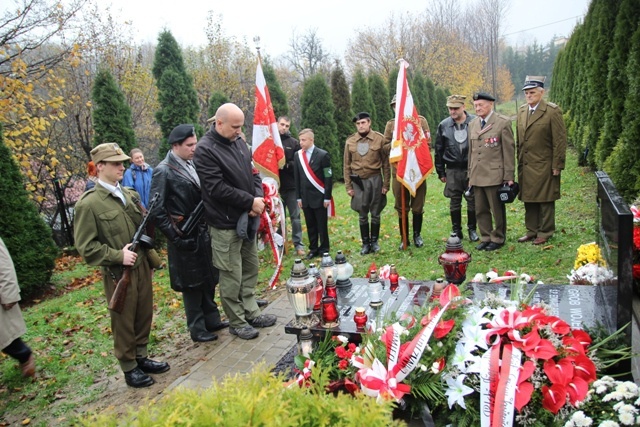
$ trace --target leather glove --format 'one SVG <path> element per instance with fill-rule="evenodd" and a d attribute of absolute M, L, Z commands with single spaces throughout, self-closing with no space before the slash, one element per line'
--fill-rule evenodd
<path fill-rule="evenodd" d="M 178 239 L 175 243 L 176 246 L 179 250 L 184 251 L 188 251 L 192 252 L 196 250 L 197 248 L 197 244 L 196 239 L 192 238 L 187 238 L 189 239 Z"/>

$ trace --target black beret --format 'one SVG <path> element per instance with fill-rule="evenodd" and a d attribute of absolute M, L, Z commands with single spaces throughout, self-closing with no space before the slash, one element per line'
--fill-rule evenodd
<path fill-rule="evenodd" d="M 173 129 L 170 134 L 168 140 L 169 144 L 182 143 L 186 139 L 192 136 L 196 136 L 195 129 L 194 125 L 190 124 L 180 124 Z"/>
<path fill-rule="evenodd" d="M 473 95 L 473 99 L 474 101 L 479 100 L 485 100 L 494 102 L 495 100 L 495 98 L 491 95 L 487 93 L 483 92 L 478 92 Z"/>
<path fill-rule="evenodd" d="M 354 123 L 360 120 L 365 119 L 370 119 L 370 114 L 367 112 L 361 112 L 357 114 L 356 114 L 353 120 Z"/>

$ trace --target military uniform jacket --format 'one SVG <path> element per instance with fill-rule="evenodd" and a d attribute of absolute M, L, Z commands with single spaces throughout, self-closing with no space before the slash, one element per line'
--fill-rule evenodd
<path fill-rule="evenodd" d="M 20 301 L 20 291 L 14 265 L 9 253 L 2 239 L 0 239 L 0 304 L 8 304 Z M 26 333 L 26 326 L 18 303 L 9 310 L 5 310 L 0 306 L 0 349 L 3 349 L 10 345 L 13 341 Z"/>
<path fill-rule="evenodd" d="M 561 109 L 555 104 L 541 100 L 533 115 L 529 115 L 529 107 L 526 103 L 520 107 L 517 115 L 518 177 L 520 188 L 519 198 L 524 202 L 550 202 L 560 198 L 560 175 L 554 177 L 551 170 L 556 169 L 561 170 L 565 168 L 566 150 L 566 131 Z"/>
<path fill-rule="evenodd" d="M 199 184 L 192 178 L 190 174 L 170 151 L 166 157 L 154 170 L 151 186 L 151 194 L 159 193 L 159 197 L 151 214 L 157 226 L 168 239 L 169 271 L 172 290 L 181 291 L 187 288 L 195 288 L 203 286 L 213 286 L 217 281 L 217 274 L 212 264 L 212 257 L 210 237 L 203 221 L 201 227 L 196 227 L 192 235 L 188 236 L 180 236 L 177 230 L 181 227 L 195 209 L 202 198 Z M 197 248 L 192 251 L 179 250 L 175 243 L 180 238 L 196 240 Z"/>
<path fill-rule="evenodd" d="M 388 152 L 385 154 L 384 143 L 384 136 L 380 133 L 376 131 L 370 131 L 366 136 L 362 137 L 357 132 L 349 137 L 346 141 L 345 145 L 343 166 L 345 185 L 347 191 L 353 189 L 353 185 L 351 181 L 350 175 L 355 174 L 364 179 L 377 175 L 382 173 L 383 181 L 383 189 L 389 190 L 390 186 L 390 167 L 388 159 Z"/>
<path fill-rule="evenodd" d="M 468 173 L 470 185 L 481 187 L 501 185 L 504 181 L 514 181 L 515 167 L 515 145 L 511 122 L 509 118 L 494 111 L 489 117 L 484 128 L 481 130 L 481 118 L 477 117 L 470 122 L 468 130 L 469 144 L 469 152 Z"/>
<path fill-rule="evenodd" d="M 77 250 L 89 265 L 106 267 L 121 267 L 123 260 L 122 248 L 130 242 L 143 218 L 143 214 L 138 205 L 140 199 L 138 193 L 125 187 L 121 187 L 127 203 L 125 207 L 120 199 L 98 183 L 94 188 L 85 192 L 75 206 L 74 229 L 74 237 Z M 147 262 L 146 251 L 138 244 L 137 254 L 139 255 L 133 268 L 137 268 L 143 262 Z M 113 269 L 114 274 L 118 277 L 122 269 Z"/>
<path fill-rule="evenodd" d="M 309 165 L 312 172 L 324 185 L 324 194 L 319 191 L 309 180 L 302 167 L 300 155 L 296 154 L 294 159 L 295 163 L 294 170 L 295 174 L 296 194 L 297 199 L 302 200 L 302 207 L 316 209 L 323 207 L 324 200 L 330 200 L 332 196 L 332 178 L 330 157 L 328 152 L 319 148 L 314 146 L 312 154 L 309 160 Z"/>

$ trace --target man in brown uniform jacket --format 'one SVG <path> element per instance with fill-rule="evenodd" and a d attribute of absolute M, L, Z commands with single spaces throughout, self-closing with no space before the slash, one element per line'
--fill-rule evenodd
<path fill-rule="evenodd" d="M 486 93 L 476 93 L 473 97 L 477 117 L 470 122 L 468 130 L 469 136 L 469 184 L 474 187 L 477 223 L 481 236 L 481 242 L 475 249 L 491 251 L 498 249 L 504 245 L 506 234 L 506 218 L 504 205 L 500 200 L 497 193 L 500 186 L 504 183 L 513 184 L 515 169 L 515 146 L 511 122 L 509 118 L 493 111 L 494 97 Z"/>
<path fill-rule="evenodd" d="M 359 213 L 359 220 L 362 242 L 361 255 L 381 250 L 378 242 L 380 227 L 380 215 L 386 204 L 386 194 L 389 190 L 390 172 L 390 167 L 387 154 L 384 148 L 384 138 L 381 133 L 371 130 L 371 122 L 370 115 L 365 112 L 360 112 L 352 119 L 358 131 L 347 139 L 345 146 L 343 167 L 346 191 L 351 198 L 351 208 Z M 371 216 L 371 228 L 369 224 L 369 212 Z"/>
<path fill-rule="evenodd" d="M 398 214 L 399 222 L 399 228 L 401 239 L 399 250 L 406 249 L 402 240 L 403 235 L 408 236 L 408 217 L 409 209 L 411 209 L 413 225 L 413 239 L 416 247 L 422 247 L 424 244 L 421 234 L 421 230 L 423 221 L 423 211 L 427 187 L 426 180 L 417 188 L 415 197 L 412 197 L 408 189 L 396 179 L 397 171 L 396 164 L 391 166 L 391 172 L 392 188 L 395 199 L 395 203 L 394 207 Z M 391 119 L 386 123 L 384 134 L 385 149 L 387 156 L 389 155 L 395 124 L 395 119 Z M 419 115 L 420 124 L 428 141 L 431 141 L 429 125 L 425 117 Z M 405 216 L 404 221 L 402 217 L 402 190 L 405 194 L 405 206 L 404 210 Z M 395 113 L 396 95 L 394 94 L 390 104 Z M 407 236 L 407 245 L 410 244 Z M 402 232 L 403 228 L 403 221 L 404 223 L 404 233 Z"/>
<path fill-rule="evenodd" d="M 517 116 L 518 166 L 518 177 L 520 188 L 519 198 L 524 202 L 526 234 L 517 240 L 521 242 L 533 241 L 534 246 L 546 243 L 555 231 L 555 200 L 560 199 L 560 174 L 565 165 L 566 151 L 566 131 L 561 109 L 557 105 L 542 99 L 544 92 L 544 77 L 534 76 L 527 76 L 523 89 L 527 103 L 520 107 Z"/>

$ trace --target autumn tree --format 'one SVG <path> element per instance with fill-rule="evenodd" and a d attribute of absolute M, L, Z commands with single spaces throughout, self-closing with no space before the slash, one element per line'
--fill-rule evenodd
<path fill-rule="evenodd" d="M 27 295 L 45 287 L 51 275 L 57 253 L 57 248 L 52 238 L 51 231 L 40 216 L 34 204 L 30 202 L 28 193 L 24 188 L 23 179 L 18 166 L 12 157 L 10 151 L 4 143 L 2 123 L 0 126 L 0 212 L 0 234 L 11 255 L 16 268 L 16 273 L 22 291 Z"/>
<path fill-rule="evenodd" d="M 337 60 L 331 75 L 331 93 L 335 109 L 334 118 L 337 129 L 336 135 L 339 146 L 338 155 L 342 156 L 347 138 L 354 133 L 354 126 L 351 119 L 354 115 L 351 105 L 349 89 L 342 67 L 339 61 Z M 334 170 L 334 179 L 343 179 L 343 170 L 341 168 Z"/>
<path fill-rule="evenodd" d="M 94 131 L 94 145 L 96 146 L 102 143 L 111 142 L 115 142 L 127 153 L 136 146 L 135 135 L 131 125 L 131 110 L 127 104 L 123 94 L 109 71 L 105 69 L 101 69 L 96 76 L 92 92 L 93 110 L 92 114 Z"/>
<path fill-rule="evenodd" d="M 322 41 L 318 35 L 316 28 L 310 28 L 301 37 L 294 32 L 289 43 L 289 50 L 285 57 L 289 64 L 299 75 L 301 81 L 305 81 L 310 77 L 321 71 L 326 71 L 330 68 L 329 55 L 324 49 L 322 45 Z"/>
<path fill-rule="evenodd" d="M 198 134 L 202 134 L 202 129 L 198 122 L 199 114 L 199 105 L 197 96 L 191 76 L 186 71 L 180 47 L 170 31 L 165 30 L 160 33 L 152 70 L 158 90 L 158 99 L 161 107 L 156 113 L 156 119 L 162 131 L 163 139 L 159 152 L 159 157 L 163 159 L 170 148 L 167 139 L 172 129 L 180 123 L 192 123 L 196 125 Z"/>
<path fill-rule="evenodd" d="M 351 96 L 352 105 L 354 113 L 367 112 L 372 115 L 375 114 L 375 108 L 371 94 L 369 89 L 367 80 L 362 70 L 357 70 L 354 76 L 352 85 Z"/>
<path fill-rule="evenodd" d="M 311 128 L 314 132 L 315 145 L 327 151 L 330 156 L 332 169 L 335 171 L 342 169 L 342 157 L 339 151 L 340 146 L 337 139 L 337 129 L 334 117 L 335 109 L 329 88 L 324 78 L 321 74 L 316 74 L 305 81 L 301 101 L 302 117 L 301 128 Z"/>

